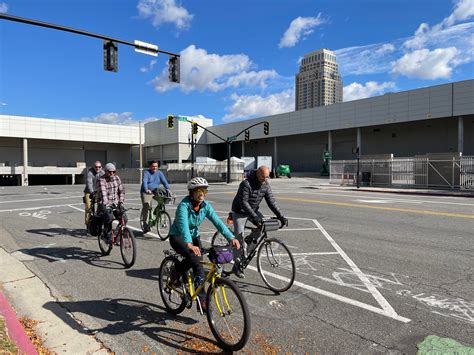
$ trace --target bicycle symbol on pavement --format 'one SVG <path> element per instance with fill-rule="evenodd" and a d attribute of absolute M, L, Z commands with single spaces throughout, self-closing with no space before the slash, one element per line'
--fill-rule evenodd
<path fill-rule="evenodd" d="M 19 213 L 20 216 L 25 217 L 30 217 L 42 219 L 47 219 L 47 216 L 45 215 L 51 214 L 51 211 L 49 210 L 41 210 L 37 212 L 31 212 L 33 213 L 27 212 L 23 212 Z"/>

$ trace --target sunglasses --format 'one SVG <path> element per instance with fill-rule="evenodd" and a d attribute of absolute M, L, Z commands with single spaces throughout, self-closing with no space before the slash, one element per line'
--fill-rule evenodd
<path fill-rule="evenodd" d="M 197 188 L 199 189 L 195 189 L 194 192 L 199 193 L 201 193 L 205 195 L 209 192 L 207 191 L 209 190 L 205 189 Z"/>
<path fill-rule="evenodd" d="M 116 171 L 108 171 L 109 174 L 116 174 Z"/>
<path fill-rule="evenodd" d="M 103 168 L 100 166 L 95 166 L 96 169 Z"/>

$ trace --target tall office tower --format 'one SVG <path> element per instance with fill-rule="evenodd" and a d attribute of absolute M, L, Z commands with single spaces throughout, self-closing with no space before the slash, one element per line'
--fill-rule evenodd
<path fill-rule="evenodd" d="M 295 111 L 320 106 L 328 105 L 342 101 L 343 97 L 343 89 L 341 77 L 338 70 L 335 53 L 327 49 L 321 49 L 305 55 L 301 62 L 299 73 L 295 76 Z"/>

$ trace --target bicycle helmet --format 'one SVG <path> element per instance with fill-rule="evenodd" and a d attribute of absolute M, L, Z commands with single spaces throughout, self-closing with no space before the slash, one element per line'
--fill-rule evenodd
<path fill-rule="evenodd" d="M 194 177 L 188 182 L 187 186 L 188 190 L 192 191 L 193 190 L 197 188 L 203 187 L 206 188 L 208 187 L 208 183 L 207 180 L 201 177 Z"/>
<path fill-rule="evenodd" d="M 107 163 L 104 168 L 106 172 L 109 171 L 116 171 L 116 169 L 115 165 L 111 163 Z"/>

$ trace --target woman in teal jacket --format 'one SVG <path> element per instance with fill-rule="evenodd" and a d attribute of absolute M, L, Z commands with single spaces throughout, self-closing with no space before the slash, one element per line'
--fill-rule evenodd
<path fill-rule="evenodd" d="M 239 240 L 235 239 L 233 234 L 217 215 L 210 203 L 205 201 L 205 195 L 207 194 L 208 182 L 203 178 L 199 177 L 195 177 L 188 182 L 187 187 L 189 191 L 189 196 L 185 197 L 179 204 L 177 209 L 175 218 L 170 231 L 170 244 L 175 251 L 184 257 L 183 261 L 176 267 L 177 275 L 181 275 L 191 267 L 195 277 L 195 284 L 200 284 L 204 278 L 204 270 L 201 262 L 201 244 L 199 232 L 199 226 L 205 218 L 208 218 L 222 235 L 231 242 L 233 247 L 240 248 Z M 204 292 L 200 296 L 202 306 L 204 302 Z"/>

